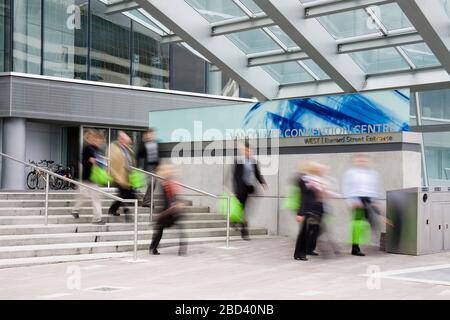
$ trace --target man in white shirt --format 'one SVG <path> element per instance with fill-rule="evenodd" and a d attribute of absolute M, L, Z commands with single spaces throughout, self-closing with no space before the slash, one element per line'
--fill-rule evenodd
<path fill-rule="evenodd" d="M 363 240 L 365 231 L 362 229 L 366 221 L 369 222 L 371 227 L 375 229 L 375 221 L 372 215 L 373 213 L 380 214 L 378 201 L 381 197 L 382 183 L 378 172 L 369 167 L 369 158 L 365 155 L 359 154 L 352 157 L 353 167 L 346 171 L 343 177 L 342 192 L 352 210 L 353 217 L 352 228 L 352 255 L 361 256 L 365 255 L 361 251 L 359 246 Z"/>

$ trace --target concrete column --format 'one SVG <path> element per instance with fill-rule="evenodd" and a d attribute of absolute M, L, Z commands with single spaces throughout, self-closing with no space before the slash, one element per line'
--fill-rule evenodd
<path fill-rule="evenodd" d="M 3 132 L 2 136 L 3 150 L 2 152 L 15 158 L 22 161 L 26 161 L 26 119 L 22 118 L 5 118 L 3 122 Z M 22 190 L 26 189 L 25 172 L 25 168 L 23 165 L 8 159 L 3 159 L 2 164 L 2 189 L 15 190 Z"/>
<path fill-rule="evenodd" d="M 207 90 L 208 94 L 218 95 L 222 95 L 222 72 L 220 71 L 215 71 L 213 72 L 209 71 L 207 77 Z"/>

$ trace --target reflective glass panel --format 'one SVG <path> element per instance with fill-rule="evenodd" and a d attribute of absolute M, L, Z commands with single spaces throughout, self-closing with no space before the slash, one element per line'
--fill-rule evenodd
<path fill-rule="evenodd" d="M 13 54 L 14 58 L 14 71 L 19 72 L 33 74 L 40 74 L 41 64 L 41 1 L 15 0 L 14 5 L 14 50 Z"/>
<path fill-rule="evenodd" d="M 104 14 L 106 6 L 97 0 L 91 3 L 92 9 L 91 16 L 92 22 L 91 43 L 92 41 L 91 56 L 91 80 L 111 83 L 124 84 L 129 84 L 130 80 L 130 19 L 121 14 L 107 15 Z"/>
<path fill-rule="evenodd" d="M 263 10 L 258 6 L 257 6 L 253 0 L 240 0 L 244 5 L 247 8 L 255 14 L 258 13 L 263 12 Z"/>
<path fill-rule="evenodd" d="M 422 116 L 422 121 L 423 125 L 450 124 L 450 90 L 435 90 L 433 91 L 427 91 L 419 93 L 420 104 Z"/>
<path fill-rule="evenodd" d="M 377 27 L 372 21 L 366 12 L 362 9 L 358 9 L 358 10 L 343 12 L 321 17 L 317 18 L 320 22 L 329 33 L 336 39 L 358 36 L 368 34 L 372 34 L 381 33 Z"/>
<path fill-rule="evenodd" d="M 230 0 L 184 0 L 207 20 L 212 23 L 212 22 L 216 22 L 244 16 L 246 15 L 239 7 Z"/>
<path fill-rule="evenodd" d="M 243 51 L 247 54 L 275 50 L 280 48 L 265 32 L 259 29 L 250 30 L 231 34 L 226 36 L 231 40 Z"/>
<path fill-rule="evenodd" d="M 409 69 L 409 66 L 396 50 L 393 48 L 382 48 L 384 49 L 379 49 L 357 52 L 350 54 L 354 59 L 366 74 L 373 74 L 391 71 L 402 70 Z"/>
<path fill-rule="evenodd" d="M 161 44 L 157 40 L 152 37 L 152 33 L 146 28 L 135 22 L 133 22 L 133 55 L 132 59 L 133 63 L 133 85 L 148 87 L 169 89 L 169 57 L 163 52 Z"/>
<path fill-rule="evenodd" d="M 291 48 L 298 47 L 296 43 L 278 26 L 274 26 L 267 28 L 272 32 L 273 32 L 275 36 L 281 40 L 288 48 Z"/>
<path fill-rule="evenodd" d="M 431 133 L 424 133 L 423 136 L 428 177 L 430 184 L 437 186 L 450 185 L 450 132 L 435 132 Z"/>
<path fill-rule="evenodd" d="M 137 10 L 132 10 L 127 12 L 126 14 L 130 15 L 135 21 L 140 23 L 147 27 L 152 28 L 153 31 L 161 35 L 163 35 L 168 34 L 164 31 L 156 24 L 150 19 L 138 10 L 136 9 Z"/>
<path fill-rule="evenodd" d="M 0 60 L 0 72 L 10 71 L 9 67 L 10 51 L 10 38 L 11 34 L 10 29 L 10 15 L 9 0 L 0 0 Z"/>
<path fill-rule="evenodd" d="M 44 75 L 77 79 L 87 79 L 87 47 L 88 25 L 88 1 L 84 0 L 44 0 Z"/>
<path fill-rule="evenodd" d="M 302 62 L 316 75 L 321 79 L 319 80 L 326 80 L 331 78 L 311 59 L 307 59 Z"/>
<path fill-rule="evenodd" d="M 315 80 L 296 62 L 284 62 L 282 63 L 272 64 L 264 66 L 263 65 L 263 69 L 267 71 L 273 78 L 281 84 L 287 84 L 305 82 Z"/>
<path fill-rule="evenodd" d="M 431 67 L 440 65 L 440 63 L 425 43 L 417 43 L 419 44 L 414 44 L 403 46 L 401 47 L 411 59 L 415 65 L 419 68 Z"/>
<path fill-rule="evenodd" d="M 375 12 L 376 16 L 380 18 L 380 20 L 383 24 L 388 30 L 392 30 L 412 27 L 411 23 L 399 6 L 395 3 L 392 3 L 379 6 L 371 6 L 370 8 Z"/>

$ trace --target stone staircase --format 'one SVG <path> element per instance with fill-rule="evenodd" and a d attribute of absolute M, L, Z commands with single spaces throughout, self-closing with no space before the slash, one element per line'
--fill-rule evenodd
<path fill-rule="evenodd" d="M 115 257 L 129 257 L 133 249 L 134 229 L 134 216 L 130 215 L 128 219 L 123 213 L 118 217 L 106 215 L 112 200 L 106 198 L 102 200 L 103 218 L 108 223 L 102 226 L 92 224 L 92 209 L 88 200 L 81 209 L 79 219 L 74 219 L 71 214 L 75 200 L 76 192 L 53 192 L 49 194 L 48 226 L 45 225 L 45 195 L 41 192 L 0 192 L 0 268 L 39 264 L 101 259 Z M 194 206 L 188 201 L 186 207 L 182 209 L 183 214 L 180 223 L 190 244 L 210 242 L 225 242 L 226 230 L 226 221 L 221 214 L 211 212 L 209 207 Z M 138 213 L 138 250 L 147 250 L 151 240 L 153 222 L 150 222 L 150 209 L 140 207 Z M 178 245 L 179 239 L 179 230 L 173 228 L 165 230 L 161 243 L 161 247 Z M 260 228 L 249 228 L 252 238 L 267 237 L 267 230 Z M 155 196 L 155 217 L 161 210 L 161 199 Z M 240 239 L 239 232 L 231 229 L 231 240 Z"/>

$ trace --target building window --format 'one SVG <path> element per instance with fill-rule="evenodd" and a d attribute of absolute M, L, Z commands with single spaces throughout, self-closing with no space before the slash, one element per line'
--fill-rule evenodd
<path fill-rule="evenodd" d="M 87 43 L 88 21 L 88 10 L 89 8 L 87 0 L 44 0 L 44 75 L 75 79 L 87 79 Z"/>
<path fill-rule="evenodd" d="M 41 5 L 41 1 L 18 0 L 14 0 L 14 31 L 13 35 L 14 39 L 14 49 L 13 53 L 14 61 L 14 71 L 32 74 L 40 74 L 41 70 Z"/>
<path fill-rule="evenodd" d="M 129 84 L 130 80 L 130 19 L 120 13 L 108 16 L 104 14 L 106 6 L 98 0 L 91 2 L 92 9 L 91 12 L 91 62 L 91 80 L 96 81 L 121 84 Z"/>

